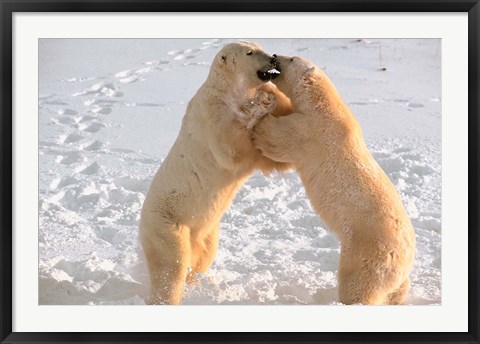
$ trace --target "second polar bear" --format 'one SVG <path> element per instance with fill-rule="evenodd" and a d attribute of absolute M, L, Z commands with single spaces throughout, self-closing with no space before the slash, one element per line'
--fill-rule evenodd
<path fill-rule="evenodd" d="M 288 168 L 288 164 L 276 163 L 264 157 L 253 146 L 248 129 L 257 118 L 271 112 L 278 116 L 291 113 L 291 102 L 274 85 L 265 83 L 277 74 L 274 58 L 267 54 L 256 44 L 245 42 L 236 42 L 224 46 L 214 59 L 207 79 L 188 104 L 177 139 L 153 180 L 143 205 L 140 222 L 140 239 L 149 269 L 151 294 L 149 304 L 176 304 L 181 303 L 185 281 L 194 274 L 205 272 L 213 261 L 218 245 L 220 220 L 239 188 L 256 168 L 266 172 Z"/>
<path fill-rule="evenodd" d="M 338 274 L 339 301 L 345 304 L 399 304 L 403 302 L 410 286 L 409 273 L 414 259 L 415 243 L 415 232 L 396 189 L 366 147 L 359 124 L 327 76 L 310 62 L 299 57 L 276 57 L 282 73 L 274 82 L 280 90 L 290 98 L 295 113 L 279 118 L 268 115 L 258 123 L 254 129 L 255 144 L 265 156 L 279 162 L 292 163 L 299 174 L 311 203 L 328 227 L 335 232 L 341 244 L 340 263 Z"/>

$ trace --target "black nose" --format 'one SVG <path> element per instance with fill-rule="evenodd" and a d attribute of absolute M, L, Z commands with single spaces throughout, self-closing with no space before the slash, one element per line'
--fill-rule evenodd
<path fill-rule="evenodd" d="M 270 61 L 271 65 L 272 64 L 276 63 L 276 59 L 277 55 L 275 54 L 273 54 L 273 57 Z"/>

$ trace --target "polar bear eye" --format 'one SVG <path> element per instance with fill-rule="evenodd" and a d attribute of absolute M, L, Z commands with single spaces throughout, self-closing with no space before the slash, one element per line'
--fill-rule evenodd
<path fill-rule="evenodd" d="M 247 55 L 251 55 L 254 53 L 252 51 L 248 51 L 247 54 Z"/>
<path fill-rule="evenodd" d="M 294 60 L 293 56 L 290 60 L 292 62 Z"/>

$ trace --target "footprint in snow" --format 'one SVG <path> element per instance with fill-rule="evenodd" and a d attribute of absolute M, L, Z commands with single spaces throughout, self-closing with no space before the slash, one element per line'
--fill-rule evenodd
<path fill-rule="evenodd" d="M 103 128 L 107 127 L 108 126 L 104 124 L 99 122 L 95 122 L 91 124 L 83 124 L 79 126 L 79 129 L 85 132 L 95 133 L 99 131 Z"/>
<path fill-rule="evenodd" d="M 424 106 L 424 104 L 416 102 L 410 102 L 409 100 L 403 99 L 393 99 L 392 102 L 397 103 L 401 104 L 400 105 L 408 108 L 408 111 L 411 111 L 412 109 L 419 108 L 423 108 Z"/>
<path fill-rule="evenodd" d="M 146 74 L 151 72 L 155 70 L 155 68 L 153 67 L 143 67 L 145 68 L 141 68 L 134 71 L 135 74 L 140 75 Z"/>
<path fill-rule="evenodd" d="M 120 83 L 127 84 L 135 82 L 139 80 L 143 80 L 140 77 L 156 70 L 157 68 L 153 66 L 148 66 L 150 67 L 146 67 L 140 68 L 136 70 L 126 70 L 119 72 L 115 74 L 115 77 L 118 78 Z"/>
<path fill-rule="evenodd" d="M 129 153 L 135 153 L 135 151 L 128 149 L 118 148 L 114 148 L 116 149 L 111 149 L 111 152 L 122 153 L 128 154 Z"/>
<path fill-rule="evenodd" d="M 91 112 L 99 114 L 110 114 L 112 112 L 112 108 L 108 106 L 96 106 L 91 110 L 90 110 Z"/>
<path fill-rule="evenodd" d="M 86 115 L 88 116 L 84 116 L 80 118 L 79 117 L 78 123 L 82 123 L 96 119 L 98 118 L 96 117 L 90 116 Z"/>
<path fill-rule="evenodd" d="M 83 174 L 86 175 L 91 175 L 98 174 L 100 170 L 100 165 L 97 163 L 99 162 L 95 162 L 88 166 L 82 166 L 77 169 L 77 173 Z"/>
<path fill-rule="evenodd" d="M 172 59 L 179 61 L 177 60 L 181 60 L 185 59 L 185 56 L 183 54 L 179 54 L 177 55 Z"/>
<path fill-rule="evenodd" d="M 174 56 L 172 60 L 180 61 L 178 60 L 192 59 L 198 56 L 198 52 L 202 50 L 201 49 L 195 48 L 187 48 L 189 49 L 181 50 L 173 50 L 167 53 L 169 55 Z"/>
<path fill-rule="evenodd" d="M 132 83 L 138 81 L 139 79 L 140 78 L 136 75 L 131 75 L 131 76 L 124 78 L 120 79 L 119 82 L 126 84 Z"/>
<path fill-rule="evenodd" d="M 83 147 L 84 150 L 89 151 L 96 151 L 102 149 L 102 148 L 105 144 L 104 142 L 97 140 L 95 141 L 90 143 Z"/>
<path fill-rule="evenodd" d="M 348 104 L 351 106 L 361 106 L 372 105 L 376 105 L 383 102 L 383 100 L 375 99 L 367 99 L 363 101 L 352 102 Z"/>
<path fill-rule="evenodd" d="M 104 95 L 108 97 L 118 97 L 123 96 L 122 92 L 118 91 L 113 83 L 109 83 L 101 82 L 95 84 L 88 88 L 78 92 L 73 93 L 72 96 L 97 95 Z"/>
<path fill-rule="evenodd" d="M 83 146 L 83 149 L 87 151 L 96 151 L 102 149 L 105 144 L 104 142 L 97 140 Z"/>
<path fill-rule="evenodd" d="M 127 107 L 164 107 L 166 106 L 164 104 L 150 103 L 144 103 L 128 102 L 124 102 L 123 105 Z"/>
<path fill-rule="evenodd" d="M 95 98 L 93 99 L 86 100 L 83 102 L 85 106 L 97 105 L 99 106 L 104 105 L 109 106 L 113 106 L 113 104 L 115 104 L 119 102 L 120 101 L 107 99 L 101 99 Z"/>
<path fill-rule="evenodd" d="M 59 109 L 58 111 L 57 109 L 57 114 L 62 115 L 77 115 L 78 113 L 77 111 L 70 109 Z"/>
<path fill-rule="evenodd" d="M 75 124 L 77 123 L 75 119 L 71 117 L 62 117 L 58 119 L 52 119 L 55 123 L 59 124 L 70 125 Z"/>
<path fill-rule="evenodd" d="M 83 139 L 84 138 L 83 136 L 75 132 L 68 135 L 61 135 L 58 140 L 58 143 L 67 143 L 65 144 L 76 142 Z"/>
<path fill-rule="evenodd" d="M 124 70 L 119 72 L 114 75 L 117 78 L 123 78 L 127 77 L 132 74 L 132 71 L 130 70 Z"/>
<path fill-rule="evenodd" d="M 168 64 L 171 62 L 167 60 L 153 60 L 151 61 L 147 61 L 143 63 L 144 65 L 155 66 Z"/>
<path fill-rule="evenodd" d="M 58 162 L 65 165 L 70 165 L 75 163 L 82 162 L 87 160 L 87 158 L 79 152 L 71 152 L 69 153 L 68 153 L 64 156 L 58 156 L 56 160 Z"/>
<path fill-rule="evenodd" d="M 213 48 L 217 48 L 221 46 L 223 42 L 223 40 L 217 39 L 213 39 L 208 41 L 202 42 L 202 44 L 204 47 L 204 49 L 212 47 Z"/>

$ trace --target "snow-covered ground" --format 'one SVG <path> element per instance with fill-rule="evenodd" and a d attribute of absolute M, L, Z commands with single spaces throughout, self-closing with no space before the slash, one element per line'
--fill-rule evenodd
<path fill-rule="evenodd" d="M 137 234 L 140 209 L 152 178 L 176 138 L 187 103 L 206 78 L 212 58 L 222 46 L 232 40 L 204 39 L 153 40 L 41 39 L 39 46 L 39 304 L 144 304 L 148 278 Z M 416 260 L 412 273 L 412 287 L 407 299 L 408 304 L 441 304 L 441 41 L 430 39 L 314 39 L 255 39 L 267 52 L 308 57 L 328 74 L 361 123 L 367 144 L 400 193 L 417 234 Z M 212 268 L 186 291 L 185 304 L 337 304 L 336 273 L 339 256 L 339 243 L 311 208 L 301 183 L 295 172 L 288 172 L 283 177 L 254 174 L 238 193 L 231 207 L 222 220 L 219 250 Z"/>

